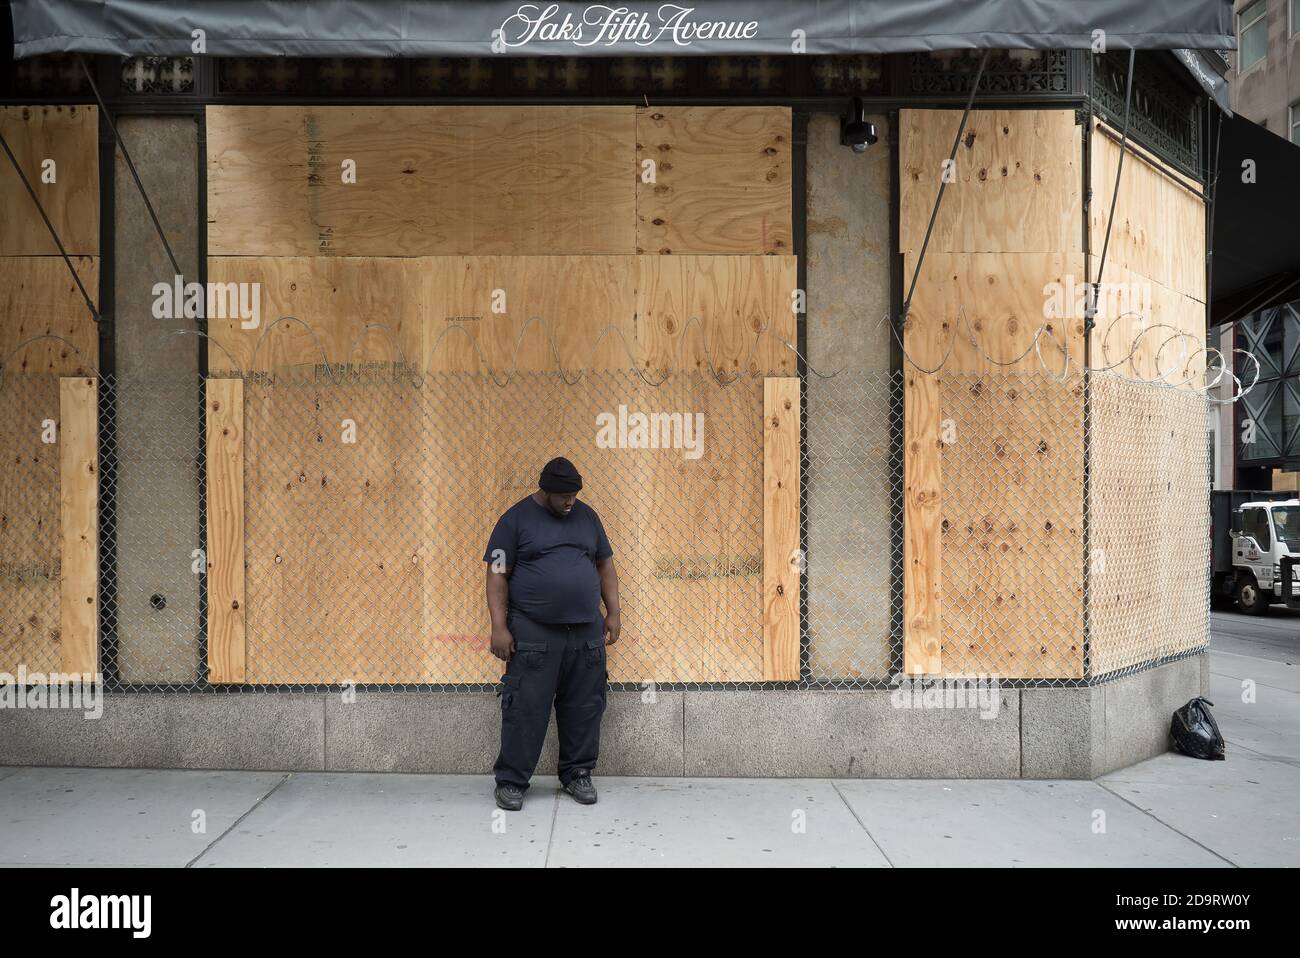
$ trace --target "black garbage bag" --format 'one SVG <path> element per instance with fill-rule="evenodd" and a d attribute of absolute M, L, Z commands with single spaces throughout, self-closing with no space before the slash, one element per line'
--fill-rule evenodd
<path fill-rule="evenodd" d="M 1209 708 L 1213 703 L 1199 695 L 1174 712 L 1171 723 L 1171 734 L 1177 750 L 1192 757 L 1209 760 L 1225 760 L 1225 743 L 1215 720 Z"/>

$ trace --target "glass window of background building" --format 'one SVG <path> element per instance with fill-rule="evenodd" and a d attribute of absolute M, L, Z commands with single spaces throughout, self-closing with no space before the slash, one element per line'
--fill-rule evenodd
<path fill-rule="evenodd" d="M 1258 1 L 1243 9 L 1238 16 L 1239 59 L 1238 72 L 1243 72 L 1255 64 L 1264 59 L 1267 46 L 1267 0 Z"/>

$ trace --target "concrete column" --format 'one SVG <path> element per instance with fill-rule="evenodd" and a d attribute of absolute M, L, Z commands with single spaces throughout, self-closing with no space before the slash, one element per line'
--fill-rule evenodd
<path fill-rule="evenodd" d="M 155 283 L 174 283 L 174 271 L 119 149 L 115 169 L 115 328 L 117 480 L 114 504 L 117 551 L 116 610 L 117 659 L 121 679 L 131 683 L 192 681 L 198 674 L 199 595 L 200 577 L 192 571 L 192 551 L 200 546 L 200 477 L 198 473 L 200 388 L 198 357 L 202 342 L 193 335 L 173 335 L 174 329 L 196 329 L 195 320 L 154 318 Z M 198 129 L 193 117 L 119 117 L 118 126 L 187 281 L 199 280 Z"/>
<path fill-rule="evenodd" d="M 891 483 L 890 452 L 890 332 L 883 320 L 890 306 L 890 163 L 888 117 L 872 116 L 881 139 L 860 155 L 839 144 L 839 117 L 821 113 L 810 118 L 807 153 L 807 357 L 813 371 L 808 375 L 806 425 L 809 462 L 806 470 L 807 622 L 812 637 L 810 666 L 813 679 L 880 678 L 888 672 L 890 661 Z"/>

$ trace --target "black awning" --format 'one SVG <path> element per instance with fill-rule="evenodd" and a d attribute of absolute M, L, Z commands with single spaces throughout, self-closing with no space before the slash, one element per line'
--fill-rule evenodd
<path fill-rule="evenodd" d="M 1221 119 L 1218 176 L 1214 192 L 1211 320 L 1215 323 L 1229 322 L 1261 308 L 1300 299 L 1300 147 L 1240 116 Z"/>
<path fill-rule="evenodd" d="M 1177 49 L 1172 53 L 1202 88 L 1214 101 L 1225 114 L 1232 115 L 1231 97 L 1226 77 L 1227 62 L 1216 52 L 1201 50 Z"/>
<path fill-rule="evenodd" d="M 955 49 L 1090 49 L 1102 37 L 1108 49 L 1235 49 L 1230 0 L 722 0 L 690 4 L 690 0 L 594 4 L 567 2 L 356 0 L 12 0 L 16 57 L 63 52 L 128 56 L 141 55 L 181 56 L 199 52 L 214 56 L 371 57 L 434 56 L 622 56 L 895 53 Z M 196 48 L 195 30 L 202 30 L 203 49 Z"/>

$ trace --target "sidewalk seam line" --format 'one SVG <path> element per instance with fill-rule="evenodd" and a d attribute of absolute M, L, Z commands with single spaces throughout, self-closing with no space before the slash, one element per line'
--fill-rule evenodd
<path fill-rule="evenodd" d="M 1224 735 L 1225 743 L 1246 751 L 1262 759 L 1272 761 L 1296 768 L 1300 768 L 1300 759 L 1277 755 L 1254 748 L 1233 740 L 1234 739 Z"/>
<path fill-rule="evenodd" d="M 554 797 L 551 826 L 549 832 L 545 858 L 543 864 L 543 869 L 549 868 L 549 860 L 555 836 L 556 824 L 558 817 L 558 810 L 562 789 L 557 787 Z"/>
<path fill-rule="evenodd" d="M 198 854 L 188 861 L 183 867 L 187 869 L 191 867 L 236 827 L 278 789 L 292 777 L 292 772 L 283 773 L 281 780 L 277 782 L 264 794 L 260 797 L 224 831 L 219 835 Z"/>
<path fill-rule="evenodd" d="M 1241 868 L 1237 864 L 1201 842 L 1183 832 L 1176 827 L 1160 818 L 1148 810 L 1144 809 L 1128 798 L 1116 792 L 1101 781 L 1095 781 L 1097 785 L 1120 800 L 1126 803 L 1148 817 L 1223 861 L 1233 868 Z"/>
<path fill-rule="evenodd" d="M 892 861 L 857 814 L 838 787 L 838 783 L 832 780 L 831 784 L 834 791 L 841 799 L 846 808 L 854 819 L 859 825 L 891 869 L 896 867 Z"/>
<path fill-rule="evenodd" d="M 1298 691 L 1270 684 L 1253 679 L 1257 687 L 1263 687 L 1287 694 L 1296 695 L 1300 695 Z M 1211 670 L 1211 676 L 1223 679 L 1240 681 L 1248 677 L 1229 675 Z"/>

